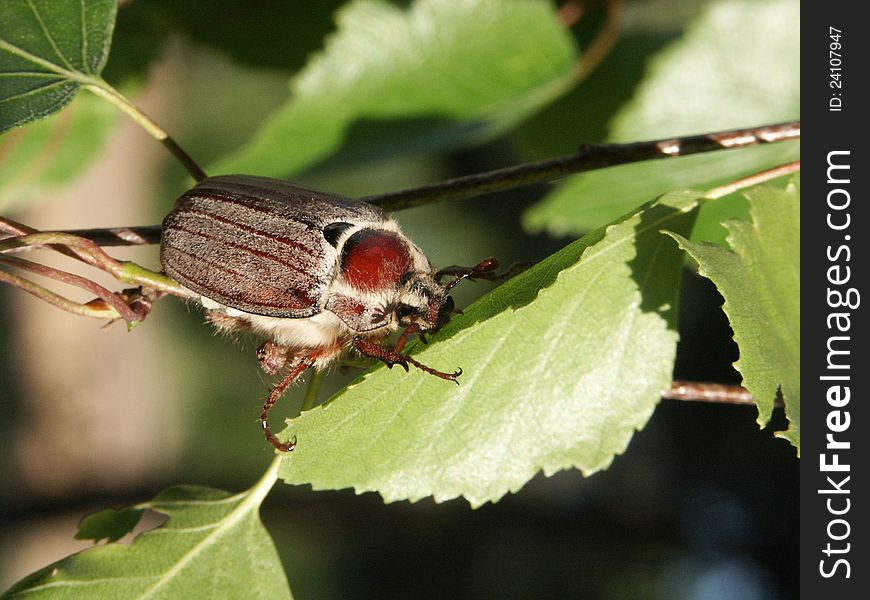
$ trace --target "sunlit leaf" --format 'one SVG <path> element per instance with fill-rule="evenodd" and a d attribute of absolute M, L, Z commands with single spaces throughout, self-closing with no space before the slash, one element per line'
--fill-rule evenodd
<path fill-rule="evenodd" d="M 625 105 L 611 122 L 609 139 L 618 143 L 755 126 L 800 118 L 799 3 L 792 0 L 728 0 L 711 4 L 679 40 L 662 50 L 651 64 L 633 99 Z M 636 164 L 579 175 L 568 180 L 544 200 L 526 213 L 524 222 L 532 231 L 546 230 L 557 236 L 591 230 L 653 197 L 670 189 L 691 188 L 705 189 L 800 157 L 798 142 Z"/>
<path fill-rule="evenodd" d="M 569 32 L 559 22 L 550 3 L 513 0 L 417 0 L 406 10 L 381 0 L 355 0 L 337 12 L 338 31 L 326 41 L 325 47 L 291 83 L 291 99 L 259 129 L 249 143 L 214 167 L 211 172 L 249 172 L 264 175 L 287 176 L 328 157 L 345 144 L 344 152 L 352 157 L 368 159 L 483 139 L 503 130 L 568 89 L 577 53 Z"/>
<path fill-rule="evenodd" d="M 166 490 L 150 501 L 134 508 L 153 510 L 168 516 L 168 520 L 158 528 L 140 535 L 128 546 L 116 543 L 96 546 L 48 566 L 22 580 L 4 594 L 4 598 L 225 598 L 290 598 L 290 591 L 273 543 L 258 516 L 259 505 L 267 489 L 246 494 L 234 495 L 215 489 L 191 486 L 181 486 Z M 92 533 L 104 538 L 108 532 L 123 533 L 130 525 L 130 511 L 104 512 L 85 524 L 87 538 Z"/>
<path fill-rule="evenodd" d="M 789 429 L 776 434 L 787 439 L 800 451 L 800 195 L 798 178 L 785 191 L 769 186 L 750 189 L 746 194 L 749 201 L 752 222 L 736 220 L 726 222 L 730 250 L 708 243 L 693 243 L 677 235 L 673 235 L 680 245 L 699 263 L 699 273 L 713 281 L 725 300 L 723 308 L 730 322 L 741 355 L 735 366 L 744 378 L 743 384 L 752 394 L 758 406 L 758 423 L 763 426 L 769 423 L 778 389 L 782 392 Z"/>
<path fill-rule="evenodd" d="M 354 487 L 358 492 L 376 490 L 388 501 L 433 496 L 438 502 L 462 495 L 475 505 L 500 499 L 506 492 L 518 490 L 540 470 L 549 475 L 561 469 L 578 468 L 588 474 L 607 467 L 649 417 L 671 379 L 677 336 L 675 325 L 681 252 L 659 231 L 665 228 L 688 234 L 695 215 L 697 193 L 672 193 L 606 228 L 591 233 L 482 298 L 451 323 L 432 344 L 415 355 L 418 360 L 441 370 L 464 369 L 459 387 L 418 371 L 377 369 L 324 406 L 305 413 L 290 423 L 298 442 L 297 450 L 283 461 L 280 476 L 290 483 L 311 483 L 315 489 Z"/>

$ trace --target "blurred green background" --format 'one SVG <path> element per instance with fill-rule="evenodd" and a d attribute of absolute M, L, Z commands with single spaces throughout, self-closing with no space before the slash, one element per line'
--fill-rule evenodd
<path fill-rule="evenodd" d="M 377 495 L 277 487 L 264 504 L 263 518 L 282 555 L 292 590 L 298 598 L 470 597 L 537 598 L 789 598 L 797 596 L 798 462 L 790 445 L 755 426 L 755 408 L 665 402 L 610 469 L 585 480 L 575 471 L 539 478 L 497 504 L 471 510 L 464 501 L 384 504 Z M 258 371 L 255 341 L 214 336 L 198 310 L 171 299 L 161 301 L 146 322 L 131 333 L 61 313 L 16 290 L 0 287 L 0 412 L 0 590 L 36 568 L 87 545 L 72 540 L 77 520 L 86 512 L 142 501 L 172 483 L 197 483 L 238 491 L 254 482 L 273 456 L 255 421 L 269 380 Z M 350 120 L 335 151 L 283 174 L 310 186 L 358 197 L 573 151 L 580 143 L 692 133 L 799 118 L 797 2 L 657 0 L 608 4 L 621 12 L 621 33 L 602 65 L 580 82 L 552 76 L 555 87 L 521 110 L 508 101 L 479 117 L 365 111 Z M 288 84 L 343 27 L 333 17 L 345 3 L 134 0 L 121 5 L 105 79 L 126 91 L 200 162 L 219 170 L 288 100 Z M 157 143 L 97 100 L 82 93 L 68 110 L 43 123 L 0 137 L 0 210 L 39 229 L 156 224 L 190 180 Z M 708 185 L 799 153 L 793 144 L 764 153 L 735 153 L 606 171 L 600 176 L 409 210 L 397 216 L 405 229 L 437 265 L 474 263 L 489 255 L 504 262 L 541 259 L 582 233 L 671 188 Z M 738 384 L 735 347 L 715 288 L 686 269 L 681 300 L 681 336 L 674 378 Z M 587 48 L 605 22 L 608 3 L 589 2 L 580 21 L 565 31 L 565 47 Z M 712 206 L 695 236 L 721 240 L 717 219 L 745 211 L 739 198 Z M 114 255 L 157 267 L 156 248 L 114 250 Z M 297 410 L 302 390 L 297 388 L 273 412 L 272 423 Z M 481 282 L 458 287 L 457 306 L 466 305 L 490 286 Z M 321 394 L 324 399 L 354 375 L 353 370 L 332 373 Z M 264 171 L 293 161 L 279 150 L 261 163 Z M 772 427 L 784 427 L 778 412 Z"/>

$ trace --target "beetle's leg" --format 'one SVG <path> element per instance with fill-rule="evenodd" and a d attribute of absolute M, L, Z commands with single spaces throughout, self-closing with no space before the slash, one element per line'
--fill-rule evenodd
<path fill-rule="evenodd" d="M 274 375 L 284 368 L 287 362 L 289 348 L 267 340 L 257 351 L 257 357 L 260 363 L 261 368 L 269 375 Z"/>
<path fill-rule="evenodd" d="M 293 383 L 303 372 L 313 365 L 313 359 L 309 356 L 304 356 L 298 360 L 289 373 L 277 384 L 271 389 L 268 397 L 263 406 L 259 419 L 263 429 L 266 438 L 273 447 L 283 452 L 288 452 L 293 450 L 296 444 L 295 437 L 285 443 L 280 441 L 273 433 L 268 424 L 268 414 L 289 385 Z"/>
<path fill-rule="evenodd" d="M 353 339 L 353 345 L 355 349 L 365 356 L 377 359 L 383 361 L 389 368 L 399 363 L 407 372 L 409 369 L 409 364 L 428 373 L 443 379 L 456 382 L 458 385 L 458 378 L 462 373 L 461 369 L 452 373 L 446 373 L 438 371 L 420 363 L 411 357 L 398 352 L 395 348 L 386 347 L 359 336 Z"/>
<path fill-rule="evenodd" d="M 425 339 L 420 331 L 420 326 L 412 324 L 407 327 L 404 330 L 400 335 L 395 345 L 394 350 L 397 352 L 401 352 L 408 340 L 413 334 L 418 333 L 425 343 L 426 343 Z"/>
<path fill-rule="evenodd" d="M 506 279 L 515 275 L 529 267 L 533 263 L 527 262 L 515 262 L 507 269 L 501 273 L 495 273 L 499 266 L 499 261 L 492 256 L 482 261 L 473 267 L 450 266 L 437 271 L 434 276 L 435 280 L 440 282 L 440 279 L 446 276 L 452 276 L 455 278 L 444 286 L 448 291 L 456 286 L 459 282 L 465 279 L 473 280 L 480 279 L 484 279 L 494 281 Z"/>

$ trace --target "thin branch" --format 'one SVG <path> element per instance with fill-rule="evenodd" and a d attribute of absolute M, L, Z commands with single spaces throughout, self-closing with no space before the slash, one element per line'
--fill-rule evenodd
<path fill-rule="evenodd" d="M 755 405 L 752 394 L 742 386 L 711 383 L 675 380 L 668 389 L 662 391 L 660 396 L 664 399 L 669 399 L 685 401 L 695 401 L 741 405 Z M 781 396 L 777 395 L 774 406 L 782 406 L 783 404 Z"/>
<path fill-rule="evenodd" d="M 0 264 L 21 268 L 64 283 L 78 286 L 96 295 L 102 302 L 94 301 L 84 304 L 77 303 L 23 278 L 3 272 L 0 282 L 12 284 L 53 305 L 79 315 L 113 319 L 122 318 L 131 326 L 145 318 L 151 308 L 151 304 L 164 294 L 171 294 L 187 299 L 193 299 L 196 295 L 165 275 L 147 269 L 129 261 L 119 261 L 111 257 L 96 242 L 65 232 L 42 232 L 7 218 L 0 218 L 0 231 L 12 235 L 0 240 Z M 139 290 L 127 290 L 117 294 L 84 277 L 12 256 L 12 252 L 38 248 L 47 247 L 105 271 L 121 282 L 140 286 Z"/>
<path fill-rule="evenodd" d="M 326 372 L 314 370 L 305 393 L 300 409 L 300 413 L 310 410 L 316 406 L 318 394 L 324 377 Z"/>
<path fill-rule="evenodd" d="M 58 269 L 19 258 L 11 256 L 0 255 L 0 264 L 5 264 L 32 272 L 36 274 L 56 280 L 66 284 L 77 286 L 93 294 L 101 299 L 116 312 L 115 318 L 119 317 L 130 323 L 139 320 L 139 316 L 118 296 L 106 288 L 84 277 Z M 102 313 L 99 318 L 103 318 Z"/>
<path fill-rule="evenodd" d="M 0 282 L 8 283 L 17 287 L 58 308 L 77 315 L 113 320 L 120 317 L 117 311 L 108 307 L 94 307 L 72 301 L 26 279 L 0 269 Z M 0 262 L 5 262 L 9 257 L 0 257 Z"/>
<path fill-rule="evenodd" d="M 789 122 L 774 125 L 677 138 L 670 138 L 623 144 L 594 144 L 584 146 L 577 152 L 548 160 L 526 163 L 502 169 L 451 179 L 434 184 L 391 193 L 369 196 L 361 199 L 389 211 L 393 211 L 449 199 L 460 199 L 531 184 L 558 179 L 565 176 L 592 170 L 649 160 L 679 157 L 704 152 L 744 147 L 757 144 L 779 142 L 800 138 L 800 122 Z"/>
<path fill-rule="evenodd" d="M 85 87 L 94 94 L 114 104 L 130 117 L 153 137 L 163 144 L 197 182 L 207 177 L 201 167 L 179 146 L 175 140 L 152 119 L 109 84 L 100 78 L 85 81 Z"/>
<path fill-rule="evenodd" d="M 104 270 L 117 277 L 121 263 L 104 252 L 98 243 L 83 236 L 76 236 L 74 232 L 69 231 L 61 232 L 43 232 L 8 218 L 0 217 L 0 231 L 8 233 L 9 237 L 0 237 L 0 253 L 11 253 L 17 251 L 30 250 L 35 247 L 46 246 L 58 252 Z"/>
<path fill-rule="evenodd" d="M 116 246 L 149 245 L 160 243 L 161 235 L 161 225 L 150 225 L 142 226 L 111 228 L 96 228 L 65 230 L 56 232 L 75 236 L 88 240 L 101 247 Z M 8 234 L 7 236 L 0 235 L 0 241 L 6 239 L 40 232 L 40 231 L 8 218 L 0 216 L 0 232 Z M 53 248 L 77 259 L 76 254 L 61 246 Z"/>
<path fill-rule="evenodd" d="M 35 232 L 35 230 L 23 224 L 8 218 L 0 216 L 0 230 L 10 236 L 17 236 Z M 1 236 L 0 239 L 4 239 Z"/>
<path fill-rule="evenodd" d="M 93 241 L 63 232 L 39 232 L 32 229 L 33 233 L 7 238 L 0 241 L 0 252 L 5 252 L 43 246 L 49 246 L 60 251 L 68 250 L 74 257 L 90 265 L 105 271 L 117 278 L 121 272 L 121 263 L 107 254 Z"/>
<path fill-rule="evenodd" d="M 753 174 L 708 191 L 705 195 L 706 198 L 715 199 L 723 197 L 752 186 L 797 172 L 801 169 L 801 162 L 798 160 Z"/>
<path fill-rule="evenodd" d="M 5 232 L 8 236 L 0 236 L 0 243 L 8 242 L 11 238 L 40 233 L 40 231 L 31 227 L 8 218 L 0 216 L 0 231 Z M 63 254 L 88 263 L 88 261 L 80 256 L 74 249 L 61 245 L 50 245 L 49 247 Z M 10 253 L 20 250 L 28 250 L 29 248 L 25 246 L 17 246 L 4 249 L 0 248 L 0 252 Z M 59 232 L 66 234 L 72 232 Z"/>
<path fill-rule="evenodd" d="M 121 282 L 144 286 L 162 292 L 189 299 L 194 297 L 194 294 L 163 274 L 155 272 L 128 261 L 118 261 L 104 252 L 100 246 L 91 240 L 66 232 L 41 232 L 28 228 L 32 233 L 0 240 L 0 254 L 46 246 L 78 259 L 89 265 L 105 271 Z"/>
<path fill-rule="evenodd" d="M 623 11 L 623 0 L 605 0 L 605 20 L 600 31 L 592 42 L 583 52 L 574 69 L 574 78 L 577 83 L 586 78 L 600 65 L 609 54 L 618 39 L 622 24 Z M 560 13 L 565 7 L 560 8 Z"/>
<path fill-rule="evenodd" d="M 160 225 L 150 225 L 146 226 L 140 226 L 113 228 L 100 228 L 65 230 L 63 232 L 93 241 L 97 245 L 106 247 L 113 246 L 155 245 L 160 243 L 162 234 Z"/>
<path fill-rule="evenodd" d="M 579 152 L 542 161 L 526 163 L 506 168 L 448 180 L 426 186 L 360 198 L 389 212 L 449 199 L 459 199 L 560 178 L 572 174 L 642 161 L 691 155 L 697 153 L 737 148 L 763 143 L 772 143 L 798 139 L 800 135 L 800 121 L 780 124 L 679 138 L 671 138 L 635 143 L 585 145 Z M 63 232 L 91 240 L 101 246 L 119 246 L 159 244 L 162 228 L 158 225 L 70 230 Z M 708 197 L 712 198 L 753 184 L 746 178 L 710 191 Z M 780 174 L 785 174 L 795 167 L 794 162 L 776 169 L 787 169 Z M 771 178 L 763 172 L 752 176 L 765 180 Z M 737 186 L 734 190 L 728 191 L 730 186 Z M 4 221 L 0 217 L 0 231 Z"/>
<path fill-rule="evenodd" d="M 130 261 L 118 261 L 107 254 L 93 241 L 65 232 L 37 232 L 0 240 L 0 253 L 7 253 L 19 250 L 36 248 L 46 246 L 69 255 L 108 273 L 120 282 L 147 287 L 154 290 L 188 299 L 193 299 L 196 295 L 165 275 L 150 270 Z"/>

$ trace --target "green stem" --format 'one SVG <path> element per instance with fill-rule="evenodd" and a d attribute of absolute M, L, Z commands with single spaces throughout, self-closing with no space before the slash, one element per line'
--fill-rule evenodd
<path fill-rule="evenodd" d="M 72 301 L 28 280 L 0 269 L 0 282 L 10 284 L 56 307 L 76 315 L 113 320 L 122 316 L 112 307 L 100 308 L 95 308 L 87 305 Z"/>
<path fill-rule="evenodd" d="M 318 394 L 326 371 L 314 371 L 314 372 L 309 382 L 302 404 L 300 408 L 300 412 L 304 412 L 310 410 L 316 406 Z"/>
<path fill-rule="evenodd" d="M 279 453 L 271 462 L 259 480 L 246 492 L 247 498 L 243 504 L 250 506 L 259 506 L 262 502 L 277 480 L 279 466 L 284 457 L 284 453 Z"/>
<path fill-rule="evenodd" d="M 170 278 L 163 274 L 149 270 L 135 263 L 126 261 L 121 263 L 117 275 L 117 279 L 122 282 L 145 287 L 184 298 L 189 299 L 194 299 L 196 294 L 185 288 Z"/>
<path fill-rule="evenodd" d="M 152 136 L 163 144 L 197 182 L 206 178 L 206 174 L 196 162 L 175 142 L 173 138 L 152 119 L 144 113 L 124 96 L 109 84 L 100 78 L 87 79 L 83 86 L 96 95 L 114 104 L 131 118 Z"/>
<path fill-rule="evenodd" d="M 79 287 L 95 295 L 100 299 L 117 314 L 113 318 L 123 318 L 129 325 L 141 319 L 138 314 L 134 311 L 118 296 L 106 288 L 90 280 L 78 275 L 36 263 L 12 256 L 0 255 L 0 264 L 4 264 L 21 269 L 71 285 Z M 104 317 L 106 311 L 96 308 L 90 304 L 81 304 L 76 310 L 70 311 L 82 315 Z M 23 289 L 65 310 L 69 310 L 69 308 L 58 303 L 57 299 L 62 297 L 52 294 L 52 298 L 43 294 L 44 288 L 36 292 L 39 286 Z M 78 304 L 68 300 L 74 306 Z"/>
<path fill-rule="evenodd" d="M 0 49 L 69 80 L 87 89 L 96 95 L 109 101 L 117 106 L 156 139 L 162 143 L 184 167 L 197 182 L 206 178 L 206 174 L 188 154 L 154 121 L 144 113 L 124 96 L 99 76 L 84 73 L 71 69 L 66 69 L 39 56 L 33 54 L 0 38 Z"/>

